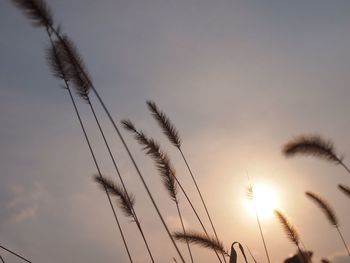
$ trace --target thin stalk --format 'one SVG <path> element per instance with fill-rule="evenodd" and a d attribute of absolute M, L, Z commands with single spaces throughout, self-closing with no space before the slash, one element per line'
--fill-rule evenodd
<path fill-rule="evenodd" d="M 343 236 L 341 231 L 340 230 L 338 226 L 336 226 L 337 232 L 338 230 L 339 236 L 340 236 L 343 243 L 346 249 L 349 256 L 350 256 L 350 252 L 345 240 Z"/>
<path fill-rule="evenodd" d="M 94 152 L 92 148 L 91 144 L 87 136 L 87 134 L 79 113 L 77 108 L 69 86 L 68 87 L 68 91 L 73 104 L 80 123 L 82 129 L 87 143 L 91 153 L 93 159 L 100 178 L 103 178 Z M 132 263 L 133 261 L 124 235 L 119 221 L 117 215 L 116 211 L 112 203 L 111 198 L 105 186 L 104 187 L 111 208 L 118 227 L 119 231 L 121 235 L 122 239 L 124 245 L 130 261 Z"/>
<path fill-rule="evenodd" d="M 266 244 L 264 236 L 262 230 L 258 214 L 255 208 L 256 207 L 254 207 L 256 218 L 260 233 L 264 247 L 264 248 L 268 262 L 271 263 L 269 255 Z"/>
<path fill-rule="evenodd" d="M 0 259 L 2 263 L 6 263 L 5 262 L 2 256 L 0 256 Z"/>
<path fill-rule="evenodd" d="M 175 177 L 175 179 L 177 183 L 180 188 L 180 189 L 184 195 L 187 201 L 190 205 L 192 209 L 195 214 L 197 219 L 206 235 L 209 239 L 209 235 L 205 227 L 192 202 L 184 189 L 182 185 L 179 181 L 177 177 Z M 214 251 L 220 263 L 222 263 L 222 261 L 217 251 L 215 249 Z"/>
<path fill-rule="evenodd" d="M 26 262 L 31 263 L 33 263 L 24 257 L 16 253 L 5 247 L 1 245 L 0 244 L 0 248 L 6 251 L 19 258 Z"/>
<path fill-rule="evenodd" d="M 140 170 L 132 154 L 117 126 L 108 109 L 104 103 L 98 92 L 93 84 L 94 83 L 90 83 L 91 88 L 96 96 L 107 116 L 115 130 L 123 145 L 139 177 L 143 184 L 150 199 L 168 235 L 181 260 L 184 263 L 185 263 L 185 261 L 173 237 L 172 236 L 170 231 L 152 195 L 149 188 L 146 183 Z M 51 28 L 54 33 L 61 42 L 64 43 L 63 39 L 59 33 L 54 27 Z M 84 76 L 87 77 L 85 72 L 81 71 Z M 76 65 L 79 66 L 78 62 Z"/>
<path fill-rule="evenodd" d="M 127 192 L 127 190 L 120 172 L 118 166 L 117 166 L 115 158 L 111 150 L 100 123 L 90 99 L 88 99 L 88 103 L 93 114 L 93 115 L 98 127 L 107 149 L 114 166 L 117 173 L 119 179 L 122 185 L 124 191 Z M 132 212 L 134 216 L 135 222 L 142 237 L 147 250 L 152 262 L 154 263 L 155 262 L 150 249 L 147 241 L 143 231 L 139 220 L 133 206 L 131 206 Z M 127 196 L 129 202 L 132 203 L 129 195 L 125 195 Z"/>
<path fill-rule="evenodd" d="M 186 232 L 185 227 L 183 221 L 182 215 L 180 209 L 178 201 L 175 201 L 176 205 L 176 206 L 180 220 L 184 235 L 186 235 Z M 191 260 L 192 263 L 194 263 L 194 262 L 190 246 L 188 240 L 186 240 L 187 246 Z"/>
<path fill-rule="evenodd" d="M 73 105 L 76 115 L 77 116 L 82 130 L 90 152 L 92 157 L 99 176 L 103 179 L 102 174 L 99 166 L 94 152 L 87 134 L 85 127 L 83 123 L 79 112 L 69 85 L 68 80 L 64 79 L 65 88 L 66 88 L 69 94 L 69 96 Z M 124 246 L 128 255 L 128 257 L 131 263 L 133 263 L 133 261 L 127 244 L 121 227 L 120 223 L 118 219 L 117 214 L 112 203 L 110 195 L 108 192 L 106 187 L 104 186 L 105 191 L 112 211 L 117 224 L 117 226 L 121 235 Z M 49 28 L 47 28 L 46 31 L 48 35 L 52 48 L 55 49 L 55 48 Z"/>
<path fill-rule="evenodd" d="M 304 253 L 301 249 L 298 243 L 297 247 L 298 251 L 301 256 L 303 261 L 305 262 L 303 263 L 308 263 L 309 261 L 310 260 L 306 259 Z"/>
<path fill-rule="evenodd" d="M 214 233 L 217 240 L 219 241 L 219 239 L 216 231 L 212 220 L 210 215 L 203 197 L 198 185 L 193 174 L 191 169 L 183 152 L 180 146 L 177 146 L 178 149 L 185 163 L 190 174 L 197 191 L 199 195 L 204 208 L 206 213 L 209 220 Z M 224 255 L 225 254 L 222 254 L 225 263 L 226 263 L 226 259 Z"/>
<path fill-rule="evenodd" d="M 348 173 L 350 174 L 350 169 L 343 161 L 339 160 L 339 163 L 347 172 Z"/>

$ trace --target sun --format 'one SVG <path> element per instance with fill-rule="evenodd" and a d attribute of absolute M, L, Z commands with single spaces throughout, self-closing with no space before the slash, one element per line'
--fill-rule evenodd
<path fill-rule="evenodd" d="M 276 192 L 273 188 L 265 184 L 257 183 L 247 189 L 247 197 L 245 201 L 247 209 L 253 214 L 258 213 L 259 217 L 266 218 L 271 217 L 274 211 L 278 206 L 278 196 Z"/>

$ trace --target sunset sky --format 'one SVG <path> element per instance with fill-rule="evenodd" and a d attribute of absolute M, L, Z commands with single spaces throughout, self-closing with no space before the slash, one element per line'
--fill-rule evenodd
<path fill-rule="evenodd" d="M 339 153 L 345 155 L 345 162 L 350 163 L 350 103 L 350 0 L 296 0 L 292 1 L 270 0 L 175 0 L 47 0 L 63 29 L 77 44 L 96 86 L 118 124 L 121 119 L 130 118 L 136 126 L 158 140 L 170 156 L 179 177 L 190 194 L 209 228 L 204 212 L 181 157 L 163 134 L 148 112 L 145 102 L 150 99 L 166 112 L 178 129 L 183 141 L 183 147 L 207 202 L 219 235 L 228 249 L 235 240 L 248 245 L 259 263 L 267 263 L 254 215 L 246 207 L 247 174 L 254 183 L 266 185 L 276 193 L 279 209 L 283 211 L 298 230 L 306 247 L 314 252 L 314 263 L 328 257 L 335 263 L 350 262 L 341 240 L 319 209 L 305 197 L 304 191 L 313 191 L 326 198 L 336 211 L 346 240 L 350 243 L 350 200 L 336 189 L 339 183 L 350 185 L 350 176 L 341 167 L 312 158 L 286 159 L 281 153 L 282 145 L 295 136 L 304 133 L 317 133 L 333 140 Z M 128 263 L 127 257 L 104 194 L 91 178 L 96 172 L 67 93 L 60 82 L 53 77 L 46 64 L 45 51 L 48 41 L 44 31 L 33 27 L 18 9 L 9 0 L 0 2 L 0 163 L 1 169 L 0 194 L 0 244 L 9 247 L 37 263 L 109 262 Z M 171 262 L 176 254 L 124 149 L 92 94 L 92 98 L 117 158 L 118 165 L 129 189 L 136 197 L 136 209 L 157 262 Z M 171 229 L 180 230 L 176 209 L 167 194 L 152 161 L 142 153 L 139 145 L 123 130 L 124 135 Z M 261 221 L 272 263 L 280 263 L 295 252 L 295 248 L 286 238 L 281 226 L 274 216 L 266 216 Z M 76 97 L 104 174 L 115 178 L 115 173 L 87 104 Z M 146 251 L 135 225 L 119 213 L 135 262 L 149 262 Z M 183 196 L 178 195 L 188 229 L 201 230 Z M 195 261 L 203 263 L 217 262 L 215 255 L 206 249 L 193 248 Z M 7 263 L 21 262 L 7 253 L 0 252 Z M 189 263 L 186 246 L 181 243 L 180 248 Z"/>

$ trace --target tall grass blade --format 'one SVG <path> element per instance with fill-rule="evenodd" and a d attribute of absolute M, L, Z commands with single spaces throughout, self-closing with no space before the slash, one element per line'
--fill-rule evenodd
<path fill-rule="evenodd" d="M 243 256 L 246 263 L 248 263 L 247 258 L 243 247 L 239 242 L 235 242 L 231 245 L 231 248 L 230 261 L 228 262 L 233 263 L 237 263 L 237 253 L 234 247 L 235 244 L 238 244 L 240 250 Z"/>

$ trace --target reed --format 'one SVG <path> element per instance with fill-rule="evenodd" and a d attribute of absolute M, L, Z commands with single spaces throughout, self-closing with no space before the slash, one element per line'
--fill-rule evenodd
<path fill-rule="evenodd" d="M 305 193 L 308 198 L 312 201 L 320 208 L 327 218 L 330 224 L 334 227 L 335 227 L 346 249 L 349 256 L 350 256 L 350 252 L 339 226 L 339 222 L 335 213 L 331 206 L 321 197 L 317 194 L 308 191 L 308 192 Z"/>
<path fill-rule="evenodd" d="M 158 143 L 152 139 L 147 137 L 142 131 L 138 131 L 132 122 L 128 120 L 123 120 L 122 123 L 125 129 L 133 134 L 135 138 L 142 146 L 147 155 L 151 156 L 154 161 L 157 168 L 160 174 L 163 183 L 172 201 L 175 203 L 184 235 L 186 235 L 186 231 L 185 229 L 177 195 L 178 193 L 178 181 L 174 167 L 173 167 L 167 154 L 161 150 Z M 189 243 L 187 242 L 188 251 L 192 262 L 193 262 L 193 258 Z"/>
<path fill-rule="evenodd" d="M 269 263 L 271 262 L 265 239 L 265 237 L 264 237 L 261 225 L 259 215 L 255 206 L 254 203 L 253 204 L 254 211 L 255 213 L 256 219 L 259 229 L 260 234 L 263 244 L 267 260 Z M 247 189 L 246 194 L 247 198 L 252 201 L 253 203 L 254 201 L 254 192 L 253 185 L 249 185 Z"/>
<path fill-rule="evenodd" d="M 293 157 L 299 155 L 313 156 L 330 162 L 335 164 L 340 165 L 350 174 L 350 170 L 343 160 L 344 158 L 336 152 L 333 142 L 325 139 L 318 135 L 302 135 L 297 137 L 296 137 L 285 144 L 282 151 L 286 157 Z"/>
<path fill-rule="evenodd" d="M 0 259 L 2 263 L 6 263 L 5 262 L 2 256 L 0 254 Z"/>
<path fill-rule="evenodd" d="M 146 101 L 147 105 L 150 112 L 161 128 L 163 132 L 167 137 L 172 144 L 177 148 L 184 162 L 191 177 L 206 213 L 215 236 L 217 240 L 219 240 L 218 236 L 208 209 L 205 201 L 191 168 L 183 151 L 181 145 L 182 147 L 181 139 L 178 131 L 166 114 L 159 109 L 155 102 L 151 101 Z M 224 262 L 226 262 L 225 256 L 223 255 Z"/>
<path fill-rule="evenodd" d="M 1 245 L 0 244 L 0 248 L 6 251 L 20 259 L 26 262 L 31 263 L 32 263 L 32 262 L 23 256 L 22 256 L 19 254 Z M 4 260 L 1 257 L 2 261 Z"/>
<path fill-rule="evenodd" d="M 281 211 L 275 210 L 275 214 L 277 218 L 281 224 L 286 235 L 289 240 L 296 246 L 301 257 L 304 262 L 307 263 L 309 262 L 308 258 L 305 254 L 300 247 L 301 241 L 299 235 L 296 230 L 295 228 L 289 221 L 286 217 Z M 305 251 L 307 251 L 306 248 Z"/>
<path fill-rule="evenodd" d="M 338 185 L 338 189 L 348 197 L 350 198 L 350 188 L 347 186 L 340 184 Z"/>

